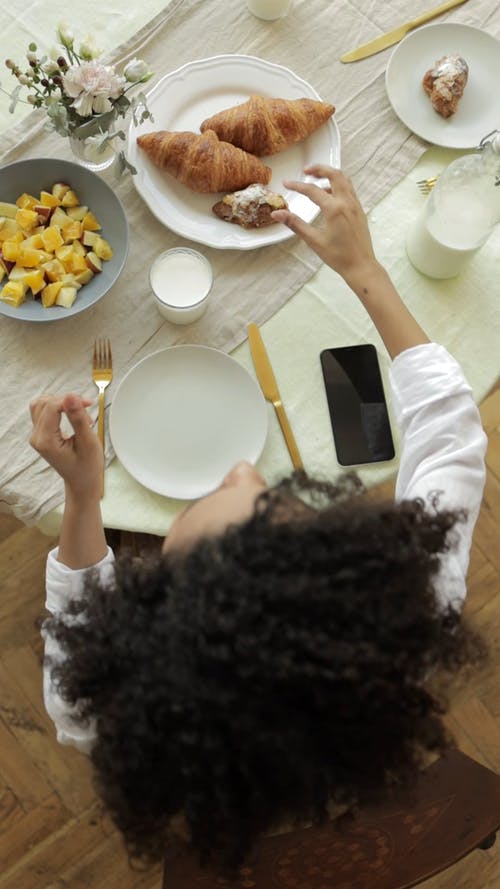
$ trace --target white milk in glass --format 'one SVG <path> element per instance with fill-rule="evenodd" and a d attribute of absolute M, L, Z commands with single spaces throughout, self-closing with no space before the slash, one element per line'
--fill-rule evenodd
<path fill-rule="evenodd" d="M 451 192 L 441 196 L 439 210 L 425 209 L 422 213 L 409 233 L 406 245 L 408 256 L 413 265 L 423 273 L 436 278 L 447 278 L 455 276 L 461 272 L 470 258 L 488 237 L 483 233 L 491 227 L 491 209 L 482 201 L 482 196 L 471 191 L 467 196 L 467 211 L 464 215 L 463 192 L 459 194 Z"/>
<path fill-rule="evenodd" d="M 213 278 L 210 263 L 202 254 L 188 248 L 175 248 L 160 255 L 153 264 L 150 274 L 150 284 L 155 296 L 157 308 L 166 319 L 177 324 L 187 324 L 199 319 L 206 309 Z"/>
<path fill-rule="evenodd" d="M 430 195 L 425 207 L 407 236 L 406 246 L 409 259 L 418 270 L 434 278 L 450 278 L 460 273 L 472 255 L 485 243 L 500 217 L 500 187 L 496 183 L 500 178 L 500 135 L 483 146 L 481 153 L 466 156 L 453 162 L 444 171 Z"/>

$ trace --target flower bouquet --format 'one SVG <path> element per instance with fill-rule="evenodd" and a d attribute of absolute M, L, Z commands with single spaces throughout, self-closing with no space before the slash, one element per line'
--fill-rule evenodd
<path fill-rule="evenodd" d="M 128 161 L 123 150 L 115 148 L 116 140 L 126 140 L 124 131 L 116 127 L 117 119 L 131 113 L 136 124 L 152 119 L 143 91 L 131 97 L 127 94 L 131 89 L 146 82 L 152 75 L 144 61 L 134 58 L 125 65 L 121 74 L 113 66 L 97 61 L 100 52 L 95 46 L 93 38 L 87 37 L 76 50 L 74 34 L 66 24 L 59 24 L 57 34 L 62 52 L 57 48 L 48 55 L 38 55 L 36 43 L 29 43 L 27 55 L 28 67 L 24 70 L 8 58 L 5 63 L 19 82 L 10 94 L 11 102 L 9 110 L 13 112 L 18 101 L 25 101 L 35 108 L 45 108 L 49 118 L 48 127 L 69 138 L 73 151 L 82 162 L 92 169 L 103 169 L 116 159 L 120 173 L 127 168 L 133 175 L 137 171 Z M 23 87 L 29 90 L 26 101 L 20 98 Z"/>

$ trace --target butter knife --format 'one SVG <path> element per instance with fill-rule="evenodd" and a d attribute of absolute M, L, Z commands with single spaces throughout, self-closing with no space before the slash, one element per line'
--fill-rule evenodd
<path fill-rule="evenodd" d="M 399 42 L 412 30 L 447 11 L 468 1 L 466 0 L 450 0 L 437 7 L 363 45 L 352 51 L 347 53 L 340 57 L 340 61 L 344 63 L 350 63 L 368 57 L 381 51 Z"/>
<path fill-rule="evenodd" d="M 291 428 L 283 406 L 274 374 L 258 326 L 252 323 L 247 328 L 251 354 L 259 382 L 265 398 L 272 403 L 274 407 L 295 469 L 303 469 L 303 463 Z"/>

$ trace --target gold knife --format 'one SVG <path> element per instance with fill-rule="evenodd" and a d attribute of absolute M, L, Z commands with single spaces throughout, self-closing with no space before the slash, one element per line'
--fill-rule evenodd
<path fill-rule="evenodd" d="M 265 398 L 273 404 L 295 469 L 303 469 L 303 465 L 297 445 L 283 406 L 274 374 L 258 326 L 252 323 L 247 327 L 249 343 L 253 361 L 259 382 Z"/>
<path fill-rule="evenodd" d="M 417 27 L 449 10 L 468 1 L 466 0 L 450 0 L 437 7 L 400 26 L 344 55 L 340 59 L 341 62 L 346 63 L 357 61 L 377 53 L 401 41 L 406 34 Z"/>

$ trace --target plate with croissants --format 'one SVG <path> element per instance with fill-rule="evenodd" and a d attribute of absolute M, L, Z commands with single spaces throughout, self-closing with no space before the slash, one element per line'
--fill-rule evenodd
<path fill-rule="evenodd" d="M 219 249 L 253 249 L 283 241 L 293 236 L 288 227 L 272 221 L 272 209 L 287 207 L 309 223 L 319 214 L 319 208 L 306 197 L 283 187 L 283 179 L 308 180 L 303 168 L 312 162 L 340 167 L 340 135 L 334 115 L 335 106 L 321 98 L 311 85 L 285 67 L 251 56 L 228 54 L 191 62 L 163 77 L 148 95 L 148 106 L 155 119 L 129 125 L 127 156 L 138 172 L 132 179 L 140 195 L 160 222 L 183 237 Z"/>

